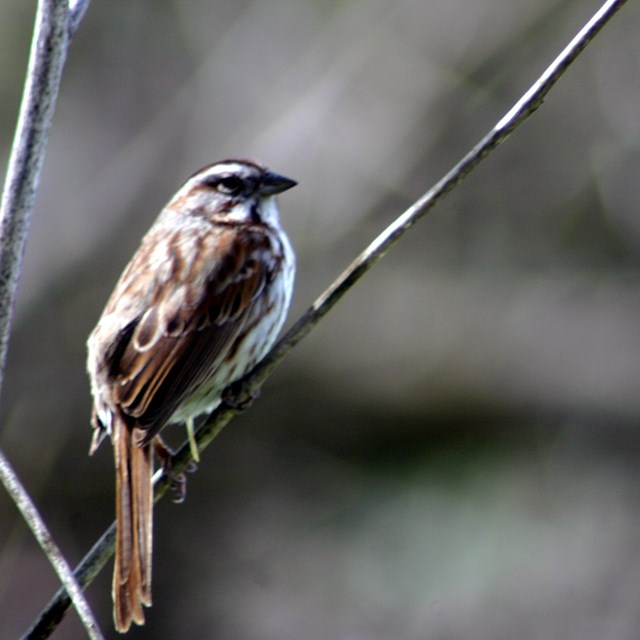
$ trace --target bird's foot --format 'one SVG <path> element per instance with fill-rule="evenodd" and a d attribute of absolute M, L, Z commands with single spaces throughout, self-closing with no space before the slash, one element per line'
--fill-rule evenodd
<path fill-rule="evenodd" d="M 243 411 L 250 407 L 260 394 L 260 389 L 247 394 L 242 388 L 240 381 L 237 383 L 233 383 L 225 389 L 222 395 L 222 399 L 225 404 L 233 409 L 240 411 Z"/>
<path fill-rule="evenodd" d="M 173 494 L 172 501 L 178 504 L 184 502 L 186 495 L 187 476 L 185 472 L 177 472 L 173 470 L 172 465 L 173 456 L 176 454 L 159 435 L 154 438 L 154 447 L 162 468 L 164 475 L 168 478 L 170 489 Z M 197 468 L 196 463 L 192 461 L 186 468 L 186 472 L 191 473 L 195 472 Z"/>

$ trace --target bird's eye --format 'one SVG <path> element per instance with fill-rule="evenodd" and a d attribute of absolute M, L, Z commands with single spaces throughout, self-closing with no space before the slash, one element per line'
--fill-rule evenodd
<path fill-rule="evenodd" d="M 216 188 L 219 192 L 231 195 L 238 195 L 242 191 L 244 187 L 244 183 L 239 177 L 235 176 L 230 176 L 222 178 L 218 181 Z"/>

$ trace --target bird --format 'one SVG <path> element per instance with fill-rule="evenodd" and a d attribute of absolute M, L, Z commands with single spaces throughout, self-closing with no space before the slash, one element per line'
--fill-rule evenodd
<path fill-rule="evenodd" d="M 154 449 L 164 451 L 160 433 L 170 423 L 185 423 L 194 459 L 199 460 L 192 427 L 196 416 L 212 412 L 222 401 L 223 390 L 254 367 L 272 347 L 285 320 L 291 300 L 295 275 L 295 254 L 281 225 L 275 196 L 298 184 L 254 161 L 231 159 L 208 165 L 189 177 L 158 215 L 120 277 L 87 343 L 87 365 L 93 400 L 91 454 L 107 436 L 113 444 L 116 475 L 116 541 L 112 590 L 114 625 L 118 632 L 127 632 L 132 624 L 142 625 L 145 621 L 144 607 L 151 607 Z"/>

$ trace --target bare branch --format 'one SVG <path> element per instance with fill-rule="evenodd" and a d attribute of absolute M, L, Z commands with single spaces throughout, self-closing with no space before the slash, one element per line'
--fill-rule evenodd
<path fill-rule="evenodd" d="M 2 384 L 17 285 L 37 190 L 39 183 L 61 78 L 71 36 L 76 31 L 89 4 L 89 0 L 71 0 L 71 8 L 67 0 L 41 0 L 38 7 L 26 81 L 0 205 L 0 389 Z"/>
<path fill-rule="evenodd" d="M 115 521 L 102 535 L 82 560 L 74 572 L 74 576 L 81 589 L 85 589 L 101 571 L 113 554 L 116 534 Z M 28 631 L 23 635 L 22 640 L 41 640 L 50 636 L 62 620 L 71 605 L 71 601 L 65 588 L 61 587 Z"/>
<path fill-rule="evenodd" d="M 90 0 L 69 0 L 69 8 L 70 12 L 69 25 L 69 36 L 73 37 L 79 26 L 89 5 Z"/>
<path fill-rule="evenodd" d="M 68 0 L 41 0 L 38 8 L 24 91 L 0 206 L 0 388 L 2 383 L 17 284 L 41 173 L 63 69 L 69 46 L 71 24 Z M 79 0 L 74 3 L 74 28 L 79 23 L 87 3 Z"/>
<path fill-rule="evenodd" d="M 366 272 L 419 220 L 452 190 L 464 180 L 471 171 L 495 149 L 540 106 L 547 93 L 587 45 L 622 6 L 627 0 L 608 0 L 577 34 L 541 76 L 484 138 L 439 181 L 391 224 L 356 258 L 277 343 L 261 362 L 239 382 L 233 385 L 233 405 L 240 405 L 249 400 L 295 345 L 306 336 L 319 321 Z M 238 410 L 224 403 L 197 432 L 196 439 L 200 449 L 204 449 L 218 434 Z M 184 445 L 177 454 L 175 462 L 178 469 L 183 469 L 191 460 Z"/>
<path fill-rule="evenodd" d="M 0 388 L 2 382 L 18 277 L 20 271 L 36 193 L 39 183 L 62 72 L 69 44 L 69 9 L 67 0 L 41 0 L 38 9 L 24 92 L 0 206 Z"/>
<path fill-rule="evenodd" d="M 246 376 L 227 390 L 227 400 L 209 418 L 196 435 L 199 450 L 204 450 L 215 438 L 239 410 L 239 406 L 248 401 L 296 344 L 306 336 L 320 320 L 342 297 L 386 252 L 395 242 L 453 189 L 465 179 L 467 175 L 539 107 L 547 93 L 585 47 L 624 4 L 627 0 L 608 0 L 524 95 L 475 147 L 456 164 L 447 174 L 382 232 L 345 270 L 279 341 L 265 358 Z M 81 585 L 88 584 L 113 552 L 113 523 L 78 567 L 76 574 Z M 39 619 L 24 638 L 44 638 L 43 631 L 51 627 L 51 620 L 60 618 L 69 606 L 69 597 L 61 589 L 42 612 Z M 186 442 L 172 459 L 172 471 L 184 471 L 191 462 L 190 445 Z M 159 472 L 156 476 L 156 501 L 169 489 L 170 481 Z"/>
<path fill-rule="evenodd" d="M 103 636 L 80 587 L 70 567 L 52 537 L 31 499 L 19 480 L 5 456 L 0 451 L 0 477 L 7 491 L 12 498 L 55 570 L 66 590 L 71 594 L 75 606 L 89 636 L 93 640 L 102 640 Z"/>
<path fill-rule="evenodd" d="M 61 77 L 71 34 L 68 0 L 41 0 L 38 6 L 25 86 L 0 207 L 0 388 L 2 383 L 16 292 L 32 212 L 38 187 Z M 7 491 L 13 499 L 55 570 L 72 597 L 74 604 L 90 638 L 101 639 L 102 635 L 78 584 L 71 570 L 5 456 L 0 451 L 0 476 Z M 73 28 L 77 27 L 88 3 L 80 0 L 74 3 Z"/>

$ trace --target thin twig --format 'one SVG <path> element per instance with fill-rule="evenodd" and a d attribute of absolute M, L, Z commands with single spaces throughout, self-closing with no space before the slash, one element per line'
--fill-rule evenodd
<path fill-rule="evenodd" d="M 0 388 L 2 383 L 16 290 L 37 189 L 39 183 L 63 67 L 66 57 L 69 40 L 69 12 L 67 0 L 41 0 L 38 6 L 36 21 L 24 91 L 0 206 Z"/>
<path fill-rule="evenodd" d="M 531 87 L 485 137 L 440 180 L 381 233 L 343 272 L 276 344 L 263 360 L 239 382 L 233 385 L 234 392 L 232 405 L 241 405 L 249 400 L 294 346 L 308 334 L 319 321 L 342 297 L 388 250 L 406 232 L 453 189 L 462 182 L 473 169 L 496 148 L 539 107 L 548 92 L 579 54 L 621 7 L 625 4 L 626 0 L 608 0 L 578 33 Z M 197 432 L 196 439 L 200 449 L 204 449 L 218 434 L 238 411 L 223 403 Z M 180 471 L 191 462 L 187 447 L 183 446 L 176 454 L 175 467 Z"/>
<path fill-rule="evenodd" d="M 249 400 L 295 345 L 307 335 L 320 320 L 365 273 L 376 263 L 397 240 L 454 188 L 487 156 L 538 108 L 547 93 L 572 62 L 627 0 L 608 0 L 526 93 L 483 139 L 431 189 L 419 199 L 391 224 L 359 255 L 277 343 L 266 357 L 246 376 L 226 391 L 233 402 L 223 403 L 208 419 L 195 435 L 199 450 L 204 450 L 215 438 L 239 410 L 238 406 Z M 88 584 L 92 566 L 97 563 L 101 568 L 113 551 L 113 537 L 114 523 L 81 562 L 76 574 L 81 585 Z M 42 632 L 53 618 L 61 618 L 69 605 L 68 595 L 61 588 L 43 611 L 31 630 L 23 639 L 45 638 Z M 171 460 L 171 467 L 174 472 L 184 471 L 192 461 L 189 444 L 185 443 Z M 160 499 L 170 487 L 170 480 L 158 472 L 156 476 L 156 500 Z"/>
<path fill-rule="evenodd" d="M 102 535 L 82 560 L 74 572 L 74 576 L 81 589 L 85 589 L 101 571 L 113 554 L 116 534 L 115 521 Z M 49 637 L 61 622 L 69 608 L 71 603 L 69 596 L 65 588 L 61 587 L 27 632 L 23 635 L 22 640 L 41 640 Z"/>
<path fill-rule="evenodd" d="M 36 508 L 5 456 L 0 451 L 0 477 L 5 488 L 22 514 L 38 542 L 48 558 L 62 583 L 71 595 L 76 608 L 89 637 L 93 640 L 103 640 L 103 636 L 80 587 L 77 582 L 71 569 L 52 537 Z"/>
<path fill-rule="evenodd" d="M 0 387 L 2 383 L 18 278 L 20 271 L 36 194 L 39 183 L 61 78 L 70 38 L 70 15 L 68 0 L 41 0 L 38 6 L 25 86 L 0 207 Z M 61 580 L 72 595 L 74 604 L 90 638 L 101 639 L 102 635 L 78 584 L 32 502 L 13 471 L 6 457 L 0 451 L 0 475 L 4 484 Z M 78 26 L 87 4 L 87 0 L 78 0 L 74 6 L 74 29 Z"/>
<path fill-rule="evenodd" d="M 90 0 L 69 0 L 69 8 L 70 14 L 68 31 L 70 37 L 73 37 L 79 26 L 89 6 Z"/>

